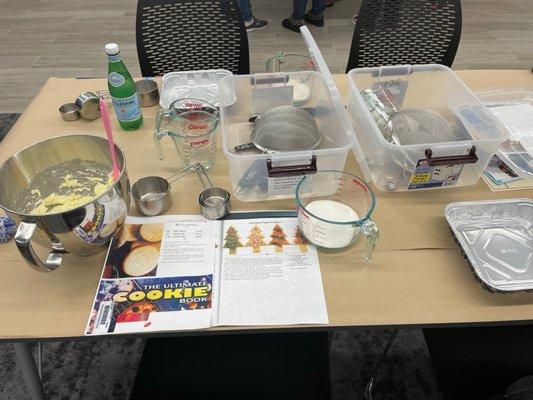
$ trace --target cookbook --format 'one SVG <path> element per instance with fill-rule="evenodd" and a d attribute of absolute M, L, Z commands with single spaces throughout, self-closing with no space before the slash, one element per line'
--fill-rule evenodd
<path fill-rule="evenodd" d="M 223 325 L 254 325 L 327 324 L 328 319 L 317 252 L 316 248 L 306 242 L 299 229 L 296 218 L 256 218 L 215 221 L 191 214 L 154 217 L 128 217 L 120 231 L 111 241 L 86 328 L 86 335 L 94 335 L 173 330 L 199 329 Z"/>

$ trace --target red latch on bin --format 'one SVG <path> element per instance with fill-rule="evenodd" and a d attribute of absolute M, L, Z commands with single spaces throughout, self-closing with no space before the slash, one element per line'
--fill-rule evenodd
<path fill-rule="evenodd" d="M 477 162 L 478 158 L 476 154 L 476 147 L 472 146 L 467 155 L 463 155 L 445 156 L 436 157 L 432 157 L 432 150 L 428 148 L 425 150 L 426 160 L 429 166 L 457 165 L 464 164 L 473 164 Z"/>
<path fill-rule="evenodd" d="M 294 176 L 308 174 L 313 174 L 317 172 L 316 157 L 317 156 L 313 155 L 309 164 L 292 165 L 284 166 L 278 166 L 276 167 L 272 166 L 272 159 L 266 159 L 268 177 L 279 177 Z"/>

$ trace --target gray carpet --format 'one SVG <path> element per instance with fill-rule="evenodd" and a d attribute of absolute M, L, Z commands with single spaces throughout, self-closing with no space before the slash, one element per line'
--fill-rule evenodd
<path fill-rule="evenodd" d="M 0 113 L 0 142 L 1 142 L 7 133 L 17 120 L 19 118 L 20 114 L 14 113 Z"/>
<path fill-rule="evenodd" d="M 81 400 L 127 399 L 131 388 L 144 344 L 143 340 L 121 339 L 63 342 L 52 342 L 43 344 L 43 381 L 45 390 L 50 399 Z M 402 330 L 377 380 L 374 395 L 375 400 L 431 399 L 438 400 L 442 398 L 421 330 Z M 363 399 L 363 391 L 367 380 L 390 334 L 388 330 L 343 330 L 335 333 L 330 356 L 332 388 L 332 398 L 336 400 L 353 399 Z M 10 399 L 24 400 L 29 399 L 10 344 L 1 344 L 0 349 L 0 399 Z M 18 114 L 0 114 L 0 141 L 18 118 Z"/>

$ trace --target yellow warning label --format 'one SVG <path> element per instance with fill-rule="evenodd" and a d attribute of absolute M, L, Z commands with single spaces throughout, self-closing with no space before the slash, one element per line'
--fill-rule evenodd
<path fill-rule="evenodd" d="M 430 181 L 432 174 L 430 173 L 425 173 L 423 174 L 413 174 L 411 178 L 411 184 L 422 184 L 427 183 Z"/>

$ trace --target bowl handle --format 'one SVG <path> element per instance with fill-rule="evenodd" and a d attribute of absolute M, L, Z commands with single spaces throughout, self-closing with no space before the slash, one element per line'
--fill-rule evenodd
<path fill-rule="evenodd" d="M 58 268 L 61 264 L 64 251 L 56 249 L 53 249 L 49 254 L 47 258 L 44 262 L 37 256 L 31 244 L 31 239 L 36 229 L 36 223 L 20 222 L 15 236 L 15 241 L 19 251 L 29 265 L 35 269 L 42 272 L 51 272 Z"/>

